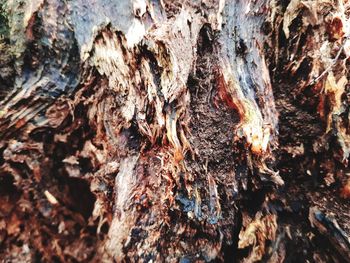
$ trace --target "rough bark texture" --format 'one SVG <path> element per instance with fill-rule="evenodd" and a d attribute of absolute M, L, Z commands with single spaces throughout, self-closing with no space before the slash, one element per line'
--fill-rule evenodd
<path fill-rule="evenodd" d="M 271 0 L 200 0 L 192 1 L 148 0 L 30 0 L 0 0 L 0 258 L 5 262 L 229 262 L 350 262 L 350 173 L 348 161 L 350 152 L 348 61 L 350 54 L 350 3 L 346 0 L 283 1 Z"/>

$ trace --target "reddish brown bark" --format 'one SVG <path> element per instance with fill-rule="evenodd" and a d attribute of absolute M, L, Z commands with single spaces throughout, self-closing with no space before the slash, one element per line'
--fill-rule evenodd
<path fill-rule="evenodd" d="M 100 262 L 266 262 L 338 262 L 349 261 L 349 121 L 349 91 L 347 66 L 349 53 L 349 7 L 347 1 L 275 1 L 271 0 L 183 1 L 106 0 L 86 1 L 35 0 L 30 2 L 14 0 L 1 2 L 0 85 L 2 99 L 0 109 L 0 257 L 7 262 L 83 262 L 87 261 Z"/>

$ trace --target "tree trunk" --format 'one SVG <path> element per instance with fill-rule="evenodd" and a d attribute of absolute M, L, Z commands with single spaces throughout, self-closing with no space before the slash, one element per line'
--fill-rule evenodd
<path fill-rule="evenodd" d="M 350 96 L 347 70 L 350 53 L 350 3 L 346 0 L 283 1 L 269 0 L 204 0 L 200 1 L 144 0 L 64 0 L 0 0 L 0 258 L 7 262 L 294 262 L 350 262 L 350 171 L 348 163 L 350 148 Z"/>

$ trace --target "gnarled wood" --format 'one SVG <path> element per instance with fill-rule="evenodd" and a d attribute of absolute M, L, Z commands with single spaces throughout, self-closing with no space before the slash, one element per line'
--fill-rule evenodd
<path fill-rule="evenodd" d="M 234 0 L 172 1 L 122 0 L 69 1 L 49 0 L 9 0 L 1 2 L 0 16 L 2 37 L 0 41 L 0 146 L 2 159 L 0 165 L 0 257 L 9 261 L 30 262 L 35 260 L 68 262 L 72 261 L 115 262 L 224 262 L 288 261 L 341 262 L 349 257 L 349 109 L 348 105 L 349 7 L 347 1 L 339 0 L 314 1 Z M 332 212 L 337 221 L 327 219 Z"/>

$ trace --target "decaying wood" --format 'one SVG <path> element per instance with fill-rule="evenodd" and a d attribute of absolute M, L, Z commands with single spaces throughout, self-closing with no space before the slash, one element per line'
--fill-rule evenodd
<path fill-rule="evenodd" d="M 350 148 L 348 64 L 350 53 L 350 4 L 345 0 L 286 1 L 264 0 L 209 0 L 195 1 L 99 0 L 89 1 L 31 0 L 0 0 L 0 152 L 0 257 L 6 262 L 87 262 L 292 262 L 349 262 L 350 215 L 349 211 L 350 181 L 349 158 Z"/>

